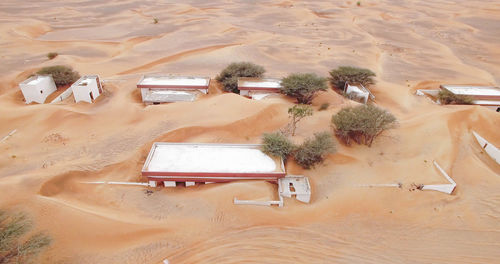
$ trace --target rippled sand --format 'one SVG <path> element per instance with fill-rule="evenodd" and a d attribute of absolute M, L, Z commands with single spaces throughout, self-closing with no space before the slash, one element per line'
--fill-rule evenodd
<path fill-rule="evenodd" d="M 500 146 L 500 115 L 480 106 L 437 106 L 426 99 L 412 95 L 416 88 L 434 88 L 443 83 L 500 85 L 500 3 L 496 1 L 361 1 L 361 7 L 350 1 L 174 1 L 24 1 L 2 0 L 0 5 L 0 138 L 17 128 L 17 133 L 0 144 L 0 207 L 28 212 L 36 223 L 36 230 L 44 230 L 54 238 L 52 247 L 41 255 L 41 263 L 158 263 L 167 258 L 174 263 L 496 263 L 500 257 L 500 166 L 485 155 L 470 133 L 474 129 L 496 146 Z M 282 77 L 292 72 L 314 72 L 327 77 L 329 70 L 340 65 L 353 65 L 369 68 L 377 72 L 377 84 L 372 88 L 377 104 L 392 111 L 399 118 L 399 127 L 384 134 L 369 148 L 362 146 L 338 146 L 338 152 L 314 170 L 303 171 L 292 163 L 286 165 L 289 173 L 309 175 L 313 190 L 312 203 L 307 205 L 286 198 L 284 208 L 232 205 L 232 199 L 275 199 L 275 185 L 262 182 L 242 182 L 170 189 L 156 189 L 150 195 L 141 187 L 86 185 L 82 181 L 141 181 L 140 170 L 153 141 L 194 142 L 259 143 L 261 134 L 279 129 L 287 123 L 287 110 L 294 101 L 283 97 L 255 102 L 233 94 L 225 94 L 213 83 L 210 94 L 195 102 L 169 104 L 145 107 L 135 86 L 143 73 L 165 73 L 213 77 L 231 61 L 251 61 L 264 66 L 269 77 Z M 83 74 L 101 74 L 107 93 L 94 104 L 25 105 L 17 84 L 39 67 L 67 63 Z M 327 101 L 332 107 L 304 120 L 298 127 L 296 142 L 319 131 L 329 130 L 330 117 L 342 107 L 353 104 L 330 90 L 319 95 L 312 104 L 316 107 Z M 410 191 L 412 184 L 446 183 L 432 164 L 435 159 L 457 183 L 457 188 L 451 196 L 435 192 Z M 357 184 L 402 183 L 403 188 L 359 188 Z M 47 52 L 59 52 L 59 57 L 49 61 L 46 57 Z"/>

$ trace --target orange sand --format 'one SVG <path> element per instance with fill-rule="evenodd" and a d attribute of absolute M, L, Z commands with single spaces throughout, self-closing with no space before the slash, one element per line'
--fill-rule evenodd
<path fill-rule="evenodd" d="M 247 1 L 180 1 L 176 4 L 162 1 L 39 1 L 3 0 L 0 6 L 0 138 L 17 128 L 17 133 L 0 144 L 0 207 L 27 212 L 35 221 L 37 230 L 44 230 L 54 238 L 54 244 L 39 257 L 42 263 L 158 263 L 167 258 L 174 264 L 179 263 L 498 263 L 500 256 L 500 167 L 483 153 L 470 132 L 474 130 L 500 147 L 500 114 L 478 106 L 436 106 L 426 98 L 413 96 L 414 89 L 436 87 L 441 83 L 470 83 L 499 85 L 500 79 L 500 26 L 500 3 L 483 1 L 363 1 L 359 8 L 354 1 Z M 135 83 L 143 73 L 156 73 L 214 76 L 231 61 L 252 61 L 266 67 L 268 76 L 279 77 L 292 72 L 315 72 L 326 77 L 327 71 L 340 65 L 355 65 L 373 69 L 377 74 L 377 83 L 372 89 L 379 105 L 392 111 L 399 119 L 399 127 L 384 134 L 369 148 L 362 146 L 339 146 L 337 153 L 316 169 L 304 171 L 291 162 L 287 166 L 289 172 L 309 176 L 313 189 L 312 204 L 306 205 L 286 198 L 284 208 L 232 205 L 232 199 L 275 199 L 275 185 L 263 182 L 243 182 L 170 189 L 157 189 L 149 196 L 142 187 L 87 185 L 81 181 L 141 181 L 140 170 L 153 141 L 194 142 L 259 143 L 261 134 L 279 129 L 287 123 L 287 109 L 294 103 L 289 97 L 254 101 L 232 94 L 223 94 L 214 82 L 210 94 L 195 102 L 143 106 Z M 38 68 L 57 64 L 70 64 L 82 74 L 101 74 L 107 93 L 94 104 L 64 102 L 53 105 L 25 105 L 17 84 Z M 332 107 L 300 122 L 295 140 L 300 141 L 316 132 L 328 130 L 331 116 L 342 107 L 353 104 L 329 89 L 314 100 L 314 107 L 328 101 Z M 451 196 L 436 192 L 408 191 L 412 183 L 446 183 L 432 164 L 436 159 L 457 183 L 457 189 Z M 355 187 L 360 184 L 403 183 L 403 189 Z M 47 61 L 47 52 L 59 52 L 59 57 Z M 159 24 L 153 24 L 153 17 L 159 18 Z"/>

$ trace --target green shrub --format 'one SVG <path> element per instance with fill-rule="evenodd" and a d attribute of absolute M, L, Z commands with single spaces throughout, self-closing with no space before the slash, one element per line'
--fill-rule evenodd
<path fill-rule="evenodd" d="M 289 127 L 291 128 L 291 132 L 292 136 L 294 136 L 296 131 L 297 123 L 302 119 L 308 116 L 312 116 L 313 114 L 313 108 L 307 105 L 294 105 L 294 106 L 288 109 L 288 112 L 290 120 Z"/>
<path fill-rule="evenodd" d="M 24 236 L 31 230 L 32 226 L 31 223 L 24 214 L 17 214 L 15 215 L 7 213 L 6 211 L 0 210 L 0 263 L 27 263 L 34 260 L 37 254 L 51 243 L 51 238 L 43 233 L 38 233 L 28 237 Z"/>
<path fill-rule="evenodd" d="M 372 145 L 373 140 L 385 130 L 395 127 L 396 123 L 396 118 L 390 112 L 372 105 L 362 105 L 354 107 L 345 107 L 336 114 L 332 116 L 331 122 L 334 127 L 336 136 L 348 145 L 350 145 L 350 138 L 359 144 Z"/>
<path fill-rule="evenodd" d="M 343 89 L 346 82 L 353 83 L 359 83 L 364 86 L 368 86 L 374 83 L 373 77 L 376 77 L 375 73 L 368 69 L 359 68 L 355 67 L 347 66 L 341 66 L 336 69 L 330 71 L 330 83 L 335 87 L 339 89 Z"/>
<path fill-rule="evenodd" d="M 305 169 L 309 169 L 322 162 L 323 162 L 327 154 L 336 152 L 336 148 L 331 135 L 329 132 L 324 132 L 320 133 L 315 133 L 314 138 L 306 139 L 303 144 L 300 145 L 294 153 L 294 158 L 297 163 Z"/>
<path fill-rule="evenodd" d="M 328 103 L 325 103 L 321 104 L 321 105 L 318 110 L 321 111 L 328 109 L 328 108 L 330 104 Z"/>
<path fill-rule="evenodd" d="M 37 74 L 47 74 L 52 75 L 53 78 L 55 83 L 58 87 L 74 83 L 74 82 L 80 78 L 80 75 L 76 72 L 70 67 L 68 66 L 59 65 L 57 66 L 53 66 L 45 67 L 38 71 Z"/>
<path fill-rule="evenodd" d="M 281 93 L 288 95 L 297 99 L 298 103 L 303 104 L 310 104 L 318 91 L 323 91 L 327 89 L 326 80 L 325 78 L 320 77 L 313 73 L 296 73 L 288 76 L 281 81 L 282 88 L 281 89 Z"/>
<path fill-rule="evenodd" d="M 437 97 L 442 104 L 472 104 L 473 102 L 473 98 L 469 96 L 465 95 L 457 95 L 445 89 L 441 89 L 439 92 Z"/>
<path fill-rule="evenodd" d="M 58 53 L 54 52 L 51 52 L 47 54 L 48 59 L 51 60 L 58 56 Z"/>
<path fill-rule="evenodd" d="M 285 161 L 287 158 L 294 149 L 294 146 L 290 139 L 286 137 L 286 136 L 279 132 L 272 133 L 265 133 L 262 138 L 263 140 L 262 151 L 267 154 L 278 157 L 282 157 Z"/>
<path fill-rule="evenodd" d="M 265 69 L 261 66 L 248 62 L 236 62 L 230 64 L 224 69 L 221 72 L 215 79 L 221 83 L 222 83 L 224 90 L 228 92 L 238 93 L 238 77 L 255 77 L 259 78 L 263 76 Z"/>

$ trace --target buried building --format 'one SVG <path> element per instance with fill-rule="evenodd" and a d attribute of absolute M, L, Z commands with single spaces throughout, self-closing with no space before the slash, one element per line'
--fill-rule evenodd
<path fill-rule="evenodd" d="M 279 179 L 285 177 L 285 167 L 282 159 L 271 157 L 263 153 L 260 149 L 260 145 L 246 144 L 211 144 L 177 143 L 155 142 L 152 147 L 142 169 L 142 175 L 148 179 L 150 185 L 155 186 L 159 183 L 165 186 L 170 187 L 176 186 L 176 182 L 183 182 L 188 186 L 194 185 L 197 182 L 209 183 L 218 182 L 228 182 L 238 180 L 263 180 L 276 182 Z"/>
<path fill-rule="evenodd" d="M 440 85 L 440 88 L 448 91 L 455 95 L 469 96 L 473 100 L 472 104 L 484 106 L 493 110 L 499 111 L 500 107 L 500 88 L 496 87 L 488 86 L 482 86 L 460 85 L 450 85 L 446 84 L 444 85 Z"/>
<path fill-rule="evenodd" d="M 240 95 L 246 96 L 256 100 L 259 100 L 269 96 L 274 95 L 280 94 L 280 89 L 282 88 L 281 83 L 281 79 L 267 78 L 259 78 L 243 77 L 238 79 L 238 88 Z"/>
<path fill-rule="evenodd" d="M 93 103 L 95 99 L 101 95 L 102 91 L 102 86 L 98 75 L 86 75 L 77 80 L 71 87 L 74 97 L 76 103 L 82 101 L 90 103 Z"/>
<path fill-rule="evenodd" d="M 31 102 L 35 102 L 43 104 L 48 96 L 53 93 L 57 90 L 55 83 L 51 75 L 35 75 L 20 83 L 19 86 L 25 99 L 26 104 L 30 104 Z"/>
<path fill-rule="evenodd" d="M 367 100 L 370 99 L 374 100 L 375 96 L 366 88 L 361 84 L 355 84 L 357 85 L 349 84 L 347 81 L 344 86 L 344 92 L 347 96 L 348 98 L 361 102 L 365 104 L 369 101 Z"/>
<path fill-rule="evenodd" d="M 193 101 L 201 94 L 207 94 L 210 81 L 210 78 L 206 77 L 184 77 L 176 76 L 154 75 L 144 75 L 137 84 L 137 88 L 141 89 L 142 101 L 146 104 L 155 104 L 171 102 L 188 101 Z"/>

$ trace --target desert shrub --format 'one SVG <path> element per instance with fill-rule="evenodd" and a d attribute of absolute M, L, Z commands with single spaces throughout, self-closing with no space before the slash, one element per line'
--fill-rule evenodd
<path fill-rule="evenodd" d="M 321 104 L 318 110 L 321 111 L 328 109 L 328 108 L 330 104 L 328 103 L 325 103 Z"/>
<path fill-rule="evenodd" d="M 0 264 L 9 263 L 27 263 L 34 260 L 37 254 L 51 243 L 51 238 L 43 233 L 38 233 L 26 238 L 26 234 L 33 228 L 31 223 L 24 214 L 19 214 L 15 215 L 7 213 L 6 211 L 0 210 Z"/>
<path fill-rule="evenodd" d="M 58 66 L 53 66 L 45 67 L 38 71 L 37 74 L 47 74 L 52 75 L 54 81 L 57 86 L 62 86 L 74 83 L 74 82 L 80 78 L 80 75 L 76 72 L 70 67 L 69 66 L 57 65 Z"/>
<path fill-rule="evenodd" d="M 332 116 L 331 122 L 334 127 L 336 136 L 349 146 L 350 144 L 350 138 L 359 144 L 372 145 L 373 140 L 385 130 L 395 127 L 396 123 L 396 118 L 389 112 L 373 105 L 362 105 L 354 107 L 345 107 L 336 114 Z"/>
<path fill-rule="evenodd" d="M 275 132 L 271 133 L 265 133 L 262 138 L 263 140 L 262 151 L 267 154 L 274 156 L 283 158 L 285 161 L 290 154 L 291 154 L 294 149 L 294 145 L 288 137 L 279 132 Z"/>
<path fill-rule="evenodd" d="M 160 23 L 159 22 L 159 19 L 155 17 L 153 19 L 153 23 L 156 24 Z"/>
<path fill-rule="evenodd" d="M 320 77 L 313 73 L 296 73 L 290 75 L 282 80 L 281 85 L 282 85 L 281 92 L 282 93 L 297 99 L 298 103 L 303 104 L 310 104 L 318 91 L 323 91 L 327 89 L 326 78 Z"/>
<path fill-rule="evenodd" d="M 54 52 L 51 52 L 47 54 L 48 59 L 51 60 L 58 56 L 58 53 Z"/>
<path fill-rule="evenodd" d="M 236 62 L 228 65 L 226 68 L 222 70 L 220 74 L 216 77 L 217 81 L 221 82 L 225 91 L 236 93 L 238 93 L 237 84 L 238 86 L 238 77 L 262 77 L 265 71 L 264 67 L 248 62 Z"/>
<path fill-rule="evenodd" d="M 288 109 L 288 112 L 290 120 L 289 127 L 290 127 L 292 136 L 294 136 L 296 131 L 297 123 L 302 119 L 308 116 L 312 116 L 313 114 L 313 108 L 307 105 L 294 105 L 294 106 Z"/>
<path fill-rule="evenodd" d="M 305 169 L 309 169 L 320 163 L 324 161 L 325 157 L 330 153 L 335 153 L 336 147 L 329 132 L 323 132 L 321 133 L 316 133 L 313 138 L 306 139 L 296 150 L 294 153 L 294 158 L 297 163 Z"/>
<path fill-rule="evenodd" d="M 445 89 L 441 89 L 439 92 L 437 97 L 441 103 L 446 104 L 472 104 L 474 99 L 469 96 L 465 95 L 457 95 Z"/>
<path fill-rule="evenodd" d="M 374 83 L 373 77 L 375 76 L 375 73 L 368 69 L 359 68 L 355 67 L 347 66 L 341 66 L 336 69 L 330 71 L 330 83 L 339 89 L 342 89 L 345 85 L 346 82 L 353 83 L 359 83 L 364 86 L 368 86 Z"/>

